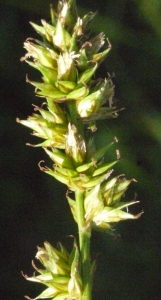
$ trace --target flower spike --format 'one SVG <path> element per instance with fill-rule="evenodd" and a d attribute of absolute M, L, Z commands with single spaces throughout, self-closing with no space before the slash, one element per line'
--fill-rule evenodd
<path fill-rule="evenodd" d="M 29 22 L 40 38 L 27 38 L 23 45 L 27 53 L 20 59 L 40 73 L 40 81 L 30 80 L 26 75 L 26 81 L 34 87 L 40 105 L 33 105 L 35 112 L 24 121 L 17 118 L 17 122 L 33 130 L 33 135 L 40 139 L 37 144 L 26 144 L 35 147 L 42 147 L 52 163 L 49 167 L 45 166 L 44 161 L 40 161 L 38 165 L 41 171 L 46 173 L 65 185 L 68 190 L 66 197 L 73 217 L 78 227 L 79 243 L 74 239 L 72 251 L 68 252 L 62 244 L 58 243 L 58 250 L 46 241 L 43 247 L 39 247 L 36 256 L 42 266 L 38 268 L 33 262 L 35 273 L 30 277 L 23 275 L 28 280 L 42 284 L 46 287 L 39 295 L 32 300 L 40 299 L 63 300 L 91 300 L 91 294 L 94 274 L 96 263 L 90 259 L 90 237 L 93 229 L 106 231 L 112 229 L 112 224 L 120 221 L 139 218 L 143 212 L 133 215 L 128 211 L 128 207 L 139 202 L 134 200 L 128 202 L 122 199 L 127 189 L 134 179 L 126 179 L 124 175 L 113 175 L 115 165 L 120 159 L 119 150 L 116 150 L 117 157 L 112 161 L 108 152 L 113 144 L 105 141 L 104 145 L 98 145 L 95 133 L 100 120 L 117 117 L 120 110 L 114 104 L 114 85 L 109 74 L 105 79 L 97 78 L 97 70 L 111 50 L 111 44 L 103 32 L 92 37 L 89 27 L 97 13 L 90 12 L 81 18 L 77 13 L 75 0 L 58 0 L 57 10 L 50 4 L 50 11 L 51 21 L 41 20 L 41 25 Z"/>

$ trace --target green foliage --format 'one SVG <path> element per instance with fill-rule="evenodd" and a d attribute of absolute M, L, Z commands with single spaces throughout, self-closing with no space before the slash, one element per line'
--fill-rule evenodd
<path fill-rule="evenodd" d="M 161 49 L 159 28 L 160 18 L 160 1 L 148 1 L 148 5 L 143 1 L 109 1 L 98 4 L 88 1 L 89 8 L 83 8 L 79 6 L 79 11 L 83 13 L 88 10 L 99 10 L 95 24 L 95 32 L 98 33 L 102 28 L 111 41 L 113 48 L 99 75 L 108 70 L 115 73 L 113 80 L 116 85 L 116 94 L 117 104 L 126 108 L 116 120 L 108 122 L 102 121 L 104 132 L 101 137 L 96 131 L 98 144 L 105 141 L 110 142 L 116 135 L 120 143 L 115 146 L 120 149 L 121 159 L 119 166 L 115 166 L 116 171 L 126 173 L 127 177 L 134 176 L 137 180 L 137 185 L 132 183 L 130 195 L 133 199 L 135 191 L 145 212 L 144 217 L 135 223 L 128 222 L 128 226 L 123 224 L 118 225 L 116 231 L 121 233 L 122 239 L 111 240 L 107 235 L 99 236 L 95 233 L 94 252 L 103 254 L 99 258 L 98 276 L 96 273 L 97 288 L 94 292 L 94 299 L 98 299 L 104 288 L 102 299 L 112 299 L 148 299 L 159 298 L 160 278 L 160 270 L 158 261 L 160 238 L 160 206 L 161 202 L 160 191 L 160 117 L 160 76 L 159 67 L 161 59 Z M 47 231 L 49 241 L 54 239 L 52 231 L 55 223 L 56 229 L 55 244 L 60 235 L 65 236 L 66 230 L 70 233 L 73 229 L 69 216 L 67 206 L 60 201 L 64 193 L 59 184 L 53 183 L 52 178 L 43 176 L 36 171 L 38 161 L 43 158 L 43 153 L 27 149 L 22 145 L 29 140 L 28 132 L 24 130 L 23 136 L 19 125 L 15 123 L 15 118 L 19 116 L 25 118 L 30 112 L 30 104 L 36 101 L 32 94 L 33 89 L 25 86 L 23 77 L 29 72 L 29 68 L 16 64 L 23 53 L 21 49 L 22 42 L 29 32 L 28 20 L 38 21 L 42 15 L 48 16 L 48 4 L 41 1 L 11 1 L 7 0 L 1 10 L 1 24 L 0 33 L 1 39 L 0 50 L 2 59 L 0 63 L 2 95 L 1 108 L 3 115 L 0 120 L 1 124 L 2 149 L 1 153 L 3 158 L 1 172 L 1 192 L 3 210 L 1 210 L 2 229 L 4 242 L 4 260 L 5 266 L 3 270 L 6 275 L 6 286 L 3 279 L 6 298 L 13 299 L 17 294 L 17 299 L 21 299 L 27 289 L 19 275 L 19 270 L 26 270 L 35 248 L 35 236 L 37 236 L 37 245 L 44 239 Z M 49 208 L 56 214 L 55 220 L 46 214 Z M 58 203 L 58 210 L 50 199 L 52 196 Z M 107 158 L 113 160 L 113 152 L 108 152 Z M 63 221 L 58 216 L 58 212 L 61 208 Z M 42 192 L 38 193 L 38 186 L 43 186 Z M 6 270 L 6 263 L 10 263 L 10 269 Z M 35 161 L 35 166 L 31 167 L 30 161 Z M 6 243 L 12 251 L 6 251 Z M 19 198 L 15 204 L 14 195 Z M 107 268 L 105 267 L 104 256 L 106 257 Z M 15 36 L 17 46 L 15 52 Z M 36 217 L 32 212 L 36 210 Z M 20 268 L 16 266 L 18 260 Z M 61 230 L 60 223 L 64 226 Z M 81 2 L 80 5 L 88 5 Z M 20 240 L 24 240 L 21 246 Z M 61 231 L 59 236 L 57 231 Z M 13 283 L 13 273 L 15 279 Z"/>

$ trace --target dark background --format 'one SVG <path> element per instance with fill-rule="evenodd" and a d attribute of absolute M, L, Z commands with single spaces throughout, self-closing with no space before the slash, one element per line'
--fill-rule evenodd
<path fill-rule="evenodd" d="M 157 300 L 161 299 L 161 156 L 161 91 L 160 87 L 161 53 L 161 0 L 148 1 L 142 0 L 102 0 L 96 1 L 77 1 L 78 9 L 81 16 L 90 10 L 100 11 L 93 25 L 93 31 L 97 32 L 104 31 L 109 38 L 113 46 L 111 53 L 101 67 L 100 76 L 105 77 L 107 72 L 115 74 L 113 79 L 116 86 L 116 97 L 119 106 L 125 107 L 117 120 L 109 120 L 101 124 L 103 132 L 101 136 L 97 133 L 99 142 L 110 141 L 115 135 L 120 140 L 118 145 L 122 159 L 114 174 L 125 173 L 128 178 L 135 177 L 138 183 L 133 183 L 126 195 L 126 199 L 133 199 L 135 192 L 141 203 L 132 210 L 136 213 L 144 209 L 144 215 L 137 221 L 120 222 L 115 228 L 121 237 L 115 238 L 107 234 L 95 232 L 92 238 L 92 255 L 98 254 L 98 265 L 94 285 L 93 300 Z M 32 70 L 24 63 L 20 63 L 20 57 L 24 56 L 23 42 L 28 36 L 33 36 L 34 32 L 28 22 L 31 20 L 36 23 L 42 18 L 49 20 L 49 0 L 19 1 L 1 0 L 0 5 L 0 170 L 0 196 L 1 200 L 0 221 L 1 238 L 0 247 L 0 298 L 7 300 L 21 300 L 26 294 L 33 298 L 40 292 L 41 286 L 26 281 L 21 275 L 21 269 L 30 276 L 33 271 L 30 262 L 35 257 L 37 245 L 42 246 L 46 239 L 55 246 L 59 240 L 70 250 L 72 241 L 66 236 L 70 234 L 76 234 L 76 228 L 73 223 L 65 197 L 65 188 L 50 177 L 40 172 L 38 168 L 38 162 L 44 158 L 47 163 L 47 159 L 42 150 L 28 147 L 24 143 L 33 141 L 29 130 L 16 123 L 16 117 L 25 118 L 33 112 L 32 103 L 38 104 L 38 99 L 35 98 L 33 88 L 25 82 L 26 73 L 32 78 Z"/>

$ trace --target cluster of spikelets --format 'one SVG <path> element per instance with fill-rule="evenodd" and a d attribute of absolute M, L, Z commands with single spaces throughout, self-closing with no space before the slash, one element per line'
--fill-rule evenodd
<path fill-rule="evenodd" d="M 103 32 L 92 38 L 90 38 L 88 27 L 89 24 L 94 17 L 95 13 L 89 13 L 82 18 L 77 16 L 75 1 L 69 0 L 68 2 L 64 1 L 59 1 L 58 5 L 57 14 L 51 6 L 51 25 L 44 20 L 41 20 L 42 26 L 31 23 L 36 32 L 42 37 L 43 41 L 31 38 L 27 39 L 24 44 L 24 48 L 29 52 L 20 60 L 25 60 L 29 65 L 41 72 L 43 82 L 30 81 L 27 77 L 27 81 L 36 87 L 36 95 L 49 98 L 58 103 L 66 102 L 71 100 L 75 102 L 77 112 L 79 117 L 84 119 L 84 121 L 94 120 L 98 118 L 105 118 L 115 114 L 115 108 L 111 108 L 114 86 L 109 76 L 106 80 L 92 78 L 100 64 L 106 57 L 111 47 Z M 109 99 L 110 107 L 102 107 Z M 105 48 L 102 52 L 99 52 L 102 47 Z"/>
<path fill-rule="evenodd" d="M 67 1 L 59 1 L 56 13 L 51 6 L 51 24 L 41 19 L 42 26 L 31 23 L 33 27 L 42 38 L 42 40 L 32 38 L 28 38 L 24 45 L 25 49 L 29 52 L 23 58 L 27 63 L 41 72 L 43 83 L 26 80 L 36 87 L 36 95 L 46 98 L 46 102 L 40 107 L 34 106 L 35 113 L 26 120 L 18 120 L 16 121 L 34 130 L 33 135 L 41 138 L 45 141 L 33 146 L 42 146 L 54 164 L 52 169 L 39 164 L 41 170 L 52 176 L 67 186 L 71 191 L 84 191 L 84 206 L 86 219 L 93 222 L 98 226 L 104 226 L 105 223 L 114 222 L 130 218 L 137 218 L 138 216 L 134 216 L 122 210 L 132 204 L 136 203 L 135 201 L 120 203 L 121 197 L 125 192 L 128 186 L 133 180 L 127 180 L 122 176 L 117 176 L 107 181 L 113 172 L 112 168 L 118 161 L 107 162 L 103 162 L 104 156 L 110 145 L 106 145 L 102 148 L 96 149 L 93 137 L 86 138 L 86 130 L 97 127 L 93 124 L 100 119 L 110 117 L 116 117 L 116 108 L 112 106 L 112 99 L 114 91 L 114 87 L 110 77 L 103 80 L 94 78 L 95 72 L 99 65 L 106 57 L 110 49 L 110 45 L 103 33 L 91 38 L 89 33 L 88 26 L 95 14 L 90 12 L 82 18 L 78 17 L 74 0 Z M 75 220 L 76 220 L 75 207 L 74 201 L 68 197 L 68 200 Z M 100 53 L 100 48 L 106 45 L 107 42 L 107 47 Z"/>
<path fill-rule="evenodd" d="M 139 218 L 140 214 L 134 216 L 124 209 L 133 204 L 137 201 L 119 202 L 133 179 L 128 180 L 122 175 L 110 178 L 113 171 L 112 167 L 116 164 L 118 160 L 107 162 L 103 161 L 105 154 L 111 145 L 105 145 L 100 148 L 96 148 L 93 135 L 98 120 L 117 116 L 117 109 L 113 105 L 114 84 L 109 76 L 105 79 L 96 78 L 95 74 L 100 64 L 106 57 L 111 47 L 109 42 L 102 32 L 94 37 L 90 37 L 89 25 L 95 14 L 90 12 L 82 18 L 78 17 L 74 0 L 67 1 L 59 1 L 56 13 L 51 5 L 51 23 L 41 20 L 42 25 L 30 24 L 43 39 L 28 38 L 23 45 L 27 52 L 21 60 L 25 60 L 28 64 L 39 71 L 43 77 L 41 82 L 30 81 L 27 76 L 27 81 L 35 87 L 36 95 L 47 100 L 39 107 L 34 105 L 34 114 L 26 120 L 16 120 L 33 130 L 33 134 L 43 140 L 34 147 L 41 146 L 53 162 L 53 168 L 46 167 L 41 161 L 39 165 L 40 169 L 66 185 L 73 193 L 79 191 L 84 192 L 84 217 L 85 221 L 84 228 L 88 228 L 92 223 L 93 228 L 110 229 L 110 224 L 122 220 Z M 27 279 L 45 284 L 47 288 L 42 294 L 35 298 L 51 298 L 55 300 L 74 299 L 81 300 L 81 277 L 78 266 L 79 256 L 78 250 L 75 245 L 72 254 L 68 255 L 67 251 L 60 244 L 60 252 L 45 242 L 45 248 L 39 248 L 37 257 L 44 266 L 45 270 L 35 269 L 41 274 Z M 67 199 L 75 221 L 77 222 L 76 201 L 70 197 L 68 192 Z"/>
<path fill-rule="evenodd" d="M 39 275 L 34 274 L 31 278 L 26 275 L 22 274 L 27 280 L 40 283 L 45 285 L 46 289 L 39 295 L 34 299 L 42 299 L 51 298 L 55 300 L 74 299 L 81 299 L 82 282 L 80 275 L 80 261 L 78 248 L 75 241 L 74 243 L 72 252 L 69 254 L 68 252 L 60 242 L 59 245 L 59 249 L 57 249 L 52 246 L 46 241 L 43 248 L 39 247 L 37 252 L 36 257 L 40 262 L 43 266 L 43 270 L 35 266 L 34 261 L 32 264 L 34 268 Z M 27 296 L 24 297 L 31 300 L 32 299 Z"/>

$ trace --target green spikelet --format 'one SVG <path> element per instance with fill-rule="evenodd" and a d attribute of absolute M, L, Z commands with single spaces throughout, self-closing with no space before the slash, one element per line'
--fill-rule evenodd
<path fill-rule="evenodd" d="M 41 21 L 42 25 L 38 25 L 32 22 L 29 22 L 32 26 L 41 37 L 42 41 L 38 39 L 28 38 L 23 45 L 27 52 L 21 60 L 25 60 L 28 64 L 36 69 L 41 73 L 43 81 L 42 83 L 28 80 L 31 84 L 35 86 L 37 95 L 45 98 L 47 97 L 59 103 L 70 101 L 75 101 L 77 106 L 78 114 L 81 118 L 85 118 L 85 122 L 87 122 L 87 117 L 91 116 L 91 114 L 96 113 L 103 104 L 107 102 L 113 93 L 113 85 L 109 86 L 109 79 L 99 91 L 94 94 L 90 84 L 93 82 L 93 77 L 99 65 L 107 56 L 111 48 L 110 44 L 102 32 L 94 37 L 88 37 L 88 26 L 96 14 L 90 13 L 81 18 L 77 14 L 75 1 L 71 0 L 72 1 L 59 1 L 57 11 L 55 11 L 51 5 L 50 11 L 51 13 L 51 24 L 43 20 Z M 113 108 L 108 106 L 108 116 L 112 117 Z M 101 117 L 102 113 L 98 113 L 97 118 Z M 104 112 L 104 118 L 107 116 Z M 99 51 L 103 48 L 102 52 Z"/>
<path fill-rule="evenodd" d="M 34 261 L 32 264 L 34 268 L 39 275 L 34 273 L 32 277 L 28 277 L 27 275 L 23 275 L 27 280 L 45 285 L 46 286 L 45 290 L 34 299 L 41 299 L 52 298 L 53 300 L 62 299 L 62 300 L 69 299 L 76 299 L 81 300 L 82 279 L 80 273 L 80 262 L 79 251 L 75 241 L 74 244 L 73 249 L 70 255 L 61 243 L 59 243 L 59 249 L 54 248 L 52 245 L 45 241 L 44 247 L 39 247 L 37 252 L 36 257 L 39 260 L 43 267 L 43 269 L 35 267 Z M 31 299 L 27 296 L 26 297 L 27 299 Z"/>
<path fill-rule="evenodd" d="M 96 146 L 94 133 L 97 129 L 98 121 L 109 118 L 117 118 L 118 110 L 114 104 L 114 85 L 109 74 L 105 79 L 97 78 L 97 70 L 108 54 L 111 48 L 111 44 L 102 32 L 94 36 L 90 35 L 89 26 L 97 13 L 88 12 L 84 17 L 80 18 L 77 13 L 75 0 L 63 0 L 58 2 L 57 10 L 50 6 L 51 21 L 41 20 L 41 25 L 29 22 L 40 38 L 28 38 L 24 43 L 24 47 L 27 53 L 20 59 L 40 73 L 40 81 L 35 81 L 26 77 L 26 81 L 33 86 L 40 105 L 34 105 L 34 113 L 25 120 L 18 119 L 16 121 L 33 130 L 33 135 L 41 140 L 36 145 L 27 144 L 34 147 L 42 147 L 51 160 L 51 166 L 46 167 L 43 161 L 39 162 L 39 169 L 67 186 L 68 191 L 66 197 L 74 219 L 78 226 L 79 246 L 74 239 L 73 249 L 70 254 L 59 242 L 59 249 L 52 247 L 48 242 L 44 242 L 44 247 L 39 247 L 36 257 L 44 268 L 37 268 L 33 262 L 36 272 L 31 278 L 25 275 L 25 279 L 45 285 L 45 290 L 34 299 L 71 300 L 91 300 L 92 283 L 96 264 L 90 260 L 90 241 L 92 229 L 109 230 L 112 224 L 123 220 L 140 218 L 142 212 L 134 216 L 128 212 L 128 207 L 138 202 L 134 201 L 122 201 L 122 197 L 130 184 L 134 179 L 128 180 L 121 175 L 113 177 L 113 168 L 119 159 L 105 160 L 109 150 L 113 143 Z M 72 198 L 68 196 L 70 191 L 72 194 Z"/>

